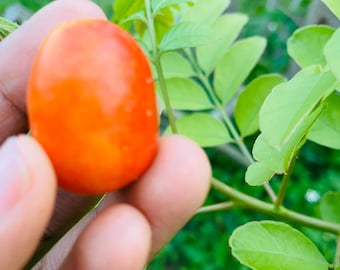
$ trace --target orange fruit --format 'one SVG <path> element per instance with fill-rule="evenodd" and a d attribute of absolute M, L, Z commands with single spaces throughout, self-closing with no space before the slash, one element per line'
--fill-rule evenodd
<path fill-rule="evenodd" d="M 27 109 L 31 133 L 43 147 L 54 165 L 60 186 L 70 191 L 86 194 L 101 194 L 121 188 L 140 177 L 153 160 L 157 149 L 158 119 L 154 86 L 150 66 L 147 58 L 137 43 L 130 34 L 110 22 L 102 20 L 87 19 L 73 21 L 59 25 L 50 33 L 36 54 L 29 80 L 27 96 Z"/>

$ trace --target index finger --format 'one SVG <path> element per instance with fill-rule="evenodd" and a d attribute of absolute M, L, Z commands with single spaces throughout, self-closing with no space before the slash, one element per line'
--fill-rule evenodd
<path fill-rule="evenodd" d="M 92 18 L 105 19 L 105 15 L 96 5 L 89 1 L 85 0 L 75 0 L 71 1 L 65 0 L 59 0 L 53 2 L 35 14 L 26 22 L 0 43 L 0 145 L 8 136 L 27 131 L 26 104 L 25 105 L 26 96 L 26 86 L 28 79 L 31 65 L 36 52 L 42 41 L 50 30 L 58 24 L 65 21 L 80 18 Z"/>

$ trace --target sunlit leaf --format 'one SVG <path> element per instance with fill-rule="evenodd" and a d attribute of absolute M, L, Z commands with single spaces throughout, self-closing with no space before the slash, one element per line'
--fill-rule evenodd
<path fill-rule="evenodd" d="M 295 154 L 290 152 L 288 153 L 281 151 L 279 151 L 270 146 L 266 141 L 262 133 L 257 138 L 254 144 L 253 149 L 253 154 L 256 161 L 261 162 L 264 164 L 267 164 L 267 168 L 274 172 L 278 174 L 283 174 L 287 169 L 288 164 L 289 166 L 289 162 L 291 159 L 291 155 Z M 290 155 L 286 157 L 285 156 L 286 154 Z"/>
<path fill-rule="evenodd" d="M 193 47 L 205 44 L 209 41 L 209 37 L 211 34 L 211 29 L 208 27 L 198 23 L 184 22 L 183 23 L 175 24 L 164 36 L 159 46 L 159 50 L 163 53 L 168 51 L 186 48 Z"/>
<path fill-rule="evenodd" d="M 171 106 L 173 109 L 182 110 L 202 110 L 209 109 L 213 108 L 213 106 L 205 92 L 203 88 L 191 79 L 185 78 L 172 78 L 166 80 L 167 89 L 170 100 Z"/>
<path fill-rule="evenodd" d="M 259 222 L 250 222 L 236 229 L 233 233 L 229 240 L 229 244 L 231 247 L 233 256 L 237 258 L 241 263 L 253 269 L 260 270 L 300 270 L 304 269 L 313 270 L 328 270 L 328 263 L 314 244 L 304 235 L 295 229 L 284 223 L 269 221 L 263 221 Z"/>
<path fill-rule="evenodd" d="M 335 15 L 340 19 L 340 1 L 338 0 L 322 0 Z"/>
<path fill-rule="evenodd" d="M 338 80 L 339 82 L 340 80 L 340 56 L 339 52 L 340 36 L 340 27 L 333 35 L 326 45 L 325 48 L 325 52 L 324 52 L 326 57 L 327 63 L 330 68 Z"/>
<path fill-rule="evenodd" d="M 223 123 L 209 114 L 203 113 L 191 113 L 193 114 L 186 115 L 180 118 L 176 121 L 176 125 L 178 129 L 179 133 L 192 139 L 197 142 L 200 146 L 205 147 L 211 147 L 220 145 L 228 143 L 232 141 L 228 131 Z M 170 127 L 165 132 L 166 134 L 170 133 Z"/>
<path fill-rule="evenodd" d="M 164 9 L 154 17 L 154 20 L 157 43 L 158 44 L 160 43 L 164 36 L 171 28 L 175 22 L 175 18 L 174 14 L 170 8 L 166 8 Z"/>
<path fill-rule="evenodd" d="M 113 21 L 117 23 L 121 23 L 120 22 L 142 10 L 144 6 L 144 1 L 142 0 L 115 0 L 113 6 Z"/>
<path fill-rule="evenodd" d="M 124 24 L 128 22 L 140 20 L 144 22 L 145 24 L 146 22 L 145 12 L 142 10 L 138 12 L 134 14 L 133 14 L 120 22 L 120 24 Z"/>
<path fill-rule="evenodd" d="M 305 120 L 320 102 L 326 98 L 335 88 L 337 84 L 336 80 L 331 72 L 322 72 L 319 68 L 312 67 L 299 73 L 289 81 L 279 85 L 274 88 L 270 95 L 266 98 L 260 111 L 260 128 L 268 144 L 279 150 L 286 144 Z"/>
<path fill-rule="evenodd" d="M 259 60 L 265 48 L 266 44 L 266 40 L 261 37 L 252 37 L 250 38 L 244 39 L 237 42 L 233 45 L 229 51 L 225 54 L 220 63 L 217 67 L 215 73 L 214 81 L 214 85 L 216 92 L 221 100 L 225 104 L 230 101 L 256 64 Z"/>
<path fill-rule="evenodd" d="M 169 52 L 162 55 L 161 60 L 164 76 L 167 78 L 178 77 L 187 78 L 193 76 L 194 74 L 192 67 L 185 57 L 183 57 L 180 53 L 174 52 Z"/>
<path fill-rule="evenodd" d="M 322 219 L 332 222 L 340 224 L 340 192 L 327 192 L 322 198 L 320 204 L 320 210 Z"/>
<path fill-rule="evenodd" d="M 305 67 L 311 65 L 318 64 L 325 65 L 326 63 L 325 57 L 323 51 L 326 44 L 333 34 L 335 30 L 329 26 L 323 25 L 314 25 L 308 26 L 298 29 L 289 39 L 287 44 L 288 48 L 288 53 L 295 61 L 300 67 Z"/>
<path fill-rule="evenodd" d="M 264 163 L 266 167 L 277 174 L 283 174 L 287 172 L 293 160 L 296 156 L 297 152 L 299 151 L 306 141 L 306 136 L 321 113 L 323 109 L 323 106 L 318 106 L 299 126 L 292 134 L 289 140 L 283 145 L 281 149 L 273 148 L 267 141 L 263 134 L 260 134 L 256 140 L 253 147 L 253 155 L 256 160 Z"/>
<path fill-rule="evenodd" d="M 255 162 L 248 167 L 245 176 L 245 180 L 249 185 L 254 186 L 258 186 L 262 185 L 267 182 L 272 178 L 275 173 L 272 170 L 268 169 L 264 163 L 260 162 Z"/>
<path fill-rule="evenodd" d="M 327 105 L 326 105 L 325 109 L 313 127 L 308 136 L 308 139 L 312 141 L 321 145 L 335 149 L 340 150 L 340 95 L 335 92 L 326 100 Z"/>
<path fill-rule="evenodd" d="M 196 52 L 199 65 L 203 69 L 206 74 L 210 74 L 217 65 L 228 50 L 239 34 L 243 27 L 246 23 L 248 19 L 247 15 L 240 14 L 234 13 L 236 14 L 227 14 L 219 17 L 216 21 L 212 26 L 212 32 L 213 34 L 209 43 L 205 45 L 198 47 Z"/>
<path fill-rule="evenodd" d="M 259 130 L 259 112 L 262 105 L 264 101 L 267 96 L 275 86 L 281 83 L 285 82 L 285 78 L 279 75 L 275 74 L 261 76 L 255 79 L 250 83 L 244 89 L 239 96 L 235 108 L 235 119 L 242 136 L 243 137 L 249 136 Z"/>
<path fill-rule="evenodd" d="M 167 7 L 169 7 L 173 5 L 185 3 L 192 2 L 194 2 L 194 0 L 151 0 L 151 4 L 152 10 L 154 14 L 163 9 Z"/>
<path fill-rule="evenodd" d="M 210 24 L 214 22 L 224 11 L 229 6 L 230 2 L 230 0 L 197 0 L 195 5 L 187 10 L 187 11 L 183 16 L 183 21 L 196 22 L 194 21 L 199 22 L 207 24 Z"/>

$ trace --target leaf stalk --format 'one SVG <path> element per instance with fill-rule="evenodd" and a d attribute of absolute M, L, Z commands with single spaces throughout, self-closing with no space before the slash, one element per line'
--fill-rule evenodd
<path fill-rule="evenodd" d="M 174 134 L 179 133 L 176 126 L 175 119 L 170 102 L 166 84 L 162 67 L 160 60 L 161 58 L 161 53 L 158 48 L 155 28 L 154 21 L 154 16 L 152 12 L 151 3 L 150 5 L 150 0 L 145 0 L 145 5 L 147 21 L 147 25 L 149 32 L 151 41 L 152 51 L 155 66 L 158 77 L 160 87 L 166 111 L 169 121 L 171 129 Z"/>
<path fill-rule="evenodd" d="M 287 193 L 288 185 L 290 181 L 294 166 L 295 166 L 296 160 L 296 156 L 295 154 L 289 166 L 287 173 L 283 176 L 282 181 L 282 182 L 277 198 L 274 203 L 274 207 L 278 210 L 283 203 L 286 193 Z"/>

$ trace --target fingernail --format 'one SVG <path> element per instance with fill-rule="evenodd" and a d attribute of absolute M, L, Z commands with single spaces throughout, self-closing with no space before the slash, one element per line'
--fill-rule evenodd
<path fill-rule="evenodd" d="M 7 139 L 0 149 L 0 217 L 5 215 L 14 208 L 27 191 L 30 185 L 30 176 L 24 160 L 21 154 L 17 144 L 17 139 L 13 137 L 14 138 Z"/>

